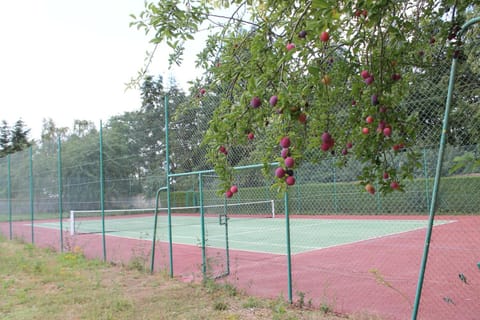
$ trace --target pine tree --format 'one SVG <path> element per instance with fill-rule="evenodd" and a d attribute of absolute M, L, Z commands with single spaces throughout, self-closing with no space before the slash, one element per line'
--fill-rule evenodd
<path fill-rule="evenodd" d="M 11 130 L 8 125 L 8 124 L 4 119 L 0 128 L 0 157 L 3 157 L 7 155 L 10 151 L 11 146 L 10 141 Z"/>
<path fill-rule="evenodd" d="M 31 140 L 30 142 L 28 137 L 31 130 L 26 128 L 24 123 L 23 120 L 19 119 L 11 130 L 11 153 L 20 151 L 27 148 L 32 145 L 32 144 Z"/>

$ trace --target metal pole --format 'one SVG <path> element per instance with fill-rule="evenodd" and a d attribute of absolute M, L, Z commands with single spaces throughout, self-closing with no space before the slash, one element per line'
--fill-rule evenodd
<path fill-rule="evenodd" d="M 75 214 L 74 210 L 71 210 L 70 213 L 70 235 L 73 236 L 75 235 Z"/>
<path fill-rule="evenodd" d="M 423 285 L 427 261 L 435 214 L 441 172 L 443 164 L 443 158 L 446 139 L 446 135 L 448 130 L 448 122 L 454 87 L 457 60 L 457 56 L 454 55 L 452 61 L 445 109 L 442 130 L 438 155 L 437 162 L 434 184 L 433 188 L 428 222 L 428 226 L 426 234 L 424 248 L 420 270 L 412 315 L 412 320 L 417 320 L 418 311 Z M 465 22 L 457 36 L 458 40 L 465 31 L 468 27 L 475 23 L 480 22 L 480 17 L 478 17 Z"/>
<path fill-rule="evenodd" d="M 423 149 L 423 153 L 424 165 L 423 163 L 424 169 L 425 185 L 425 189 L 426 203 L 428 209 L 430 206 L 429 190 L 428 171 L 427 152 L 425 148 Z"/>
<path fill-rule="evenodd" d="M 155 207 L 154 218 L 154 225 L 152 243 L 151 261 L 150 272 L 153 273 L 154 271 L 155 248 L 156 242 L 157 225 L 158 221 L 158 216 L 159 196 L 160 192 L 167 189 L 166 187 L 162 187 L 157 190 L 156 195 Z"/>
<path fill-rule="evenodd" d="M 227 199 L 228 198 L 224 197 L 224 205 L 225 233 L 225 240 L 226 260 L 226 272 L 222 275 L 225 276 L 226 276 L 230 274 L 230 263 L 229 244 L 228 224 L 228 216 L 227 203 Z"/>
<path fill-rule="evenodd" d="M 58 187 L 58 204 L 59 214 L 60 236 L 60 249 L 62 253 L 63 251 L 63 189 L 62 172 L 61 151 L 61 141 L 60 137 L 58 137 L 57 142 L 57 165 Z"/>
<path fill-rule="evenodd" d="M 207 264 L 206 253 L 206 249 L 205 228 L 205 219 L 203 192 L 203 182 L 202 173 L 198 173 L 199 185 L 199 199 L 200 203 L 201 235 L 202 259 L 202 271 L 203 279 L 205 282 L 206 278 Z"/>
<path fill-rule="evenodd" d="M 187 176 L 191 175 L 206 174 L 215 173 L 215 170 L 211 169 L 209 170 L 203 170 L 187 172 L 175 173 L 170 173 L 169 176 L 172 177 Z M 248 169 L 264 168 L 266 166 L 263 164 L 252 164 L 254 165 L 250 165 L 238 166 L 231 168 L 236 171 Z M 280 164 L 277 162 L 267 163 L 268 166 L 277 166 Z"/>
<path fill-rule="evenodd" d="M 169 158 L 170 154 L 169 147 L 169 111 L 168 96 L 165 96 L 164 99 L 165 135 L 165 144 L 166 142 L 165 151 L 166 156 L 165 165 L 166 177 L 167 205 L 168 227 L 169 249 L 170 271 L 170 277 L 174 278 L 173 277 L 174 273 L 173 268 L 173 250 L 172 227 L 172 223 L 171 200 L 170 177 L 171 176 L 170 171 L 170 162 Z"/>
<path fill-rule="evenodd" d="M 7 168 L 8 172 L 7 183 L 7 196 L 8 206 L 9 234 L 9 238 L 11 241 L 13 237 L 12 220 L 12 213 L 11 184 L 11 162 L 10 155 L 11 154 L 7 155 Z"/>
<path fill-rule="evenodd" d="M 337 190 L 337 186 L 336 167 L 334 163 L 336 159 L 332 158 L 333 177 L 333 178 L 333 185 L 334 199 L 334 203 L 335 213 L 339 214 L 338 213 L 339 209 L 338 208 L 338 203 Z"/>
<path fill-rule="evenodd" d="M 289 206 L 289 204 L 288 191 L 285 191 L 284 195 L 285 213 L 286 235 L 287 258 L 287 262 L 288 282 L 288 298 L 289 303 L 293 303 L 292 286 L 292 275 L 291 256 L 291 252 L 290 229 Z"/>
<path fill-rule="evenodd" d="M 34 242 L 34 191 L 33 170 L 33 162 L 32 158 L 33 158 L 32 150 L 32 146 L 30 146 L 29 149 L 29 183 L 30 203 L 30 210 L 31 230 L 31 239 L 32 245 Z"/>
<path fill-rule="evenodd" d="M 271 202 L 271 212 L 272 216 L 270 217 L 275 218 L 275 200 L 272 199 Z"/>
<path fill-rule="evenodd" d="M 101 209 L 102 229 L 102 236 L 103 256 L 103 260 L 106 261 L 106 247 L 105 226 L 105 222 L 104 199 L 104 187 L 103 164 L 103 145 L 102 126 L 102 122 L 100 119 L 99 138 L 99 166 L 100 182 L 100 205 Z"/>
<path fill-rule="evenodd" d="M 448 119 L 453 89 L 456 64 L 456 58 L 453 61 L 450 77 L 447 99 L 447 104 L 445 110 L 439 150 L 437 162 L 436 171 L 432 195 L 432 199 L 430 206 L 428 224 L 425 240 L 424 247 L 416 293 L 413 311 L 412 314 L 412 320 L 415 320 L 417 317 L 420 299 L 422 291 L 426 265 L 427 263 L 429 249 L 433 226 L 440 179 L 441 170 L 443 165 L 443 158 L 446 135 L 448 128 Z"/>

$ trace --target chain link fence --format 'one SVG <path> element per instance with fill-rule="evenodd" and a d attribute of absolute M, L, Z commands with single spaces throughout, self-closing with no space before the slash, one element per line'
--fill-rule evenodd
<path fill-rule="evenodd" d="M 166 268 L 174 275 L 187 279 L 223 278 L 250 293 L 272 297 L 285 296 L 300 306 L 310 305 L 329 311 L 374 315 L 387 319 L 405 319 L 411 314 L 414 304 L 434 181 L 450 68 L 450 57 L 444 57 L 431 69 L 412 80 L 410 93 L 402 103 L 416 119 L 418 131 L 415 147 L 418 158 L 418 166 L 412 179 L 405 184 L 404 192 L 369 195 L 357 181 L 363 165 L 351 159 L 346 166 L 338 166 L 339 156 L 324 157 L 320 149 L 295 170 L 296 185 L 288 187 L 287 196 L 272 189 L 275 165 L 261 164 L 265 146 L 262 137 L 256 137 L 228 150 L 227 160 L 236 170 L 234 184 L 239 189 L 230 200 L 219 193 L 220 183 L 206 156 L 211 151 L 202 141 L 222 92 L 197 93 L 200 89 L 192 89 L 193 95 L 171 90 L 164 100 L 169 114 L 166 131 L 163 107 L 112 118 L 98 130 L 40 143 L 29 149 L 0 159 L 0 231 L 4 236 L 67 250 L 80 247 L 87 256 L 102 258 L 102 239 L 105 259 L 115 261 L 140 261 L 146 269 L 156 249 L 155 270 Z M 480 105 L 480 77 L 478 27 L 465 34 L 470 40 L 459 57 L 434 225 L 419 308 L 419 319 L 475 319 L 480 312 L 480 228 L 480 167 L 479 163 Z M 80 235 L 71 235 L 70 212 L 86 211 L 104 226 Z M 140 232 L 137 243 L 128 236 L 114 237 L 114 219 L 132 216 L 147 217 L 147 228 L 128 221 L 123 231 Z M 158 212 L 163 224 L 156 229 L 159 234 L 154 238 L 153 212 Z M 188 245 L 181 240 L 192 235 L 196 242 Z M 398 155 L 396 165 L 402 167 L 402 155 Z M 160 191 L 168 182 L 169 192 Z M 53 230 L 48 223 L 58 224 Z M 169 203 L 172 215 L 167 214 Z"/>

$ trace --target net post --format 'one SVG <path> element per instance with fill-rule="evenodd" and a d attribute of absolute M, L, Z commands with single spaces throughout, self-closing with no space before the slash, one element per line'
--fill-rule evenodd
<path fill-rule="evenodd" d="M 275 218 L 275 202 L 272 198 L 271 202 L 271 206 L 272 218 Z"/>
<path fill-rule="evenodd" d="M 73 236 L 75 235 L 75 217 L 74 210 L 71 210 L 70 213 L 70 235 Z"/>

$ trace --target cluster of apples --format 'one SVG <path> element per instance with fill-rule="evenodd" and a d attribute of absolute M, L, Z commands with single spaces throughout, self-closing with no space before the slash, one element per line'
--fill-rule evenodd
<path fill-rule="evenodd" d="M 330 33 L 329 35 L 328 31 L 324 31 L 319 35 L 319 39 L 324 43 L 326 43 L 328 42 L 330 38 Z M 288 42 L 286 45 L 286 50 L 289 51 L 290 51 L 296 48 L 296 45 L 292 42 Z M 298 37 L 301 39 L 305 39 L 307 35 L 307 31 L 305 30 L 303 30 L 298 33 Z"/>
<path fill-rule="evenodd" d="M 238 192 L 238 187 L 236 185 L 232 185 L 225 193 L 225 197 L 230 198 L 235 194 Z"/>
<path fill-rule="evenodd" d="M 374 186 L 370 183 L 369 183 L 365 185 L 365 190 L 369 193 L 373 195 L 375 194 L 376 190 Z M 394 190 L 399 190 L 400 188 L 400 184 L 396 181 L 394 180 L 390 182 L 390 188 L 392 188 Z M 383 175 L 384 180 L 388 180 L 389 178 L 389 176 L 387 172 L 386 171 Z"/>
<path fill-rule="evenodd" d="M 284 160 L 285 168 L 281 167 L 277 167 L 275 171 L 275 176 L 280 179 L 284 179 L 285 183 L 290 186 L 295 184 L 295 179 L 293 169 L 295 165 L 295 161 L 293 157 L 290 156 L 290 151 L 291 141 L 289 137 L 286 136 L 281 139 L 280 144 L 282 148 L 281 152 L 281 156 Z"/>
<path fill-rule="evenodd" d="M 383 134 L 386 138 L 391 137 L 392 133 L 392 126 L 384 121 L 385 120 L 380 120 L 376 129 L 377 133 Z M 364 82 L 368 85 L 372 84 L 374 80 L 374 76 L 367 70 L 362 70 L 360 75 L 364 80 Z M 379 98 L 375 93 L 371 97 L 371 101 L 372 105 L 376 106 L 380 104 Z M 367 124 L 372 124 L 375 120 L 373 116 L 371 114 L 364 119 Z M 395 72 L 392 76 L 392 81 L 397 81 L 401 79 L 401 75 Z M 366 135 L 370 134 L 370 127 L 366 126 L 362 128 L 362 133 Z M 379 113 L 382 114 L 387 112 L 387 108 L 384 106 L 380 106 L 378 109 Z M 352 105 L 356 104 L 355 100 Z"/>

